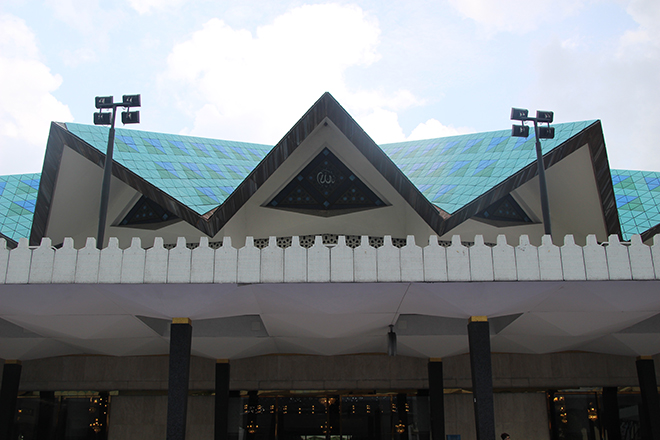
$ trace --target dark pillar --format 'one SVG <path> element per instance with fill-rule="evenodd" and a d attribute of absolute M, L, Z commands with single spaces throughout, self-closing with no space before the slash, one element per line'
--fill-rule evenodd
<path fill-rule="evenodd" d="M 620 422 L 618 400 L 617 394 L 618 390 L 617 387 L 603 387 L 602 397 L 603 399 L 603 414 L 601 418 L 606 431 L 608 440 L 622 440 L 621 437 Z"/>
<path fill-rule="evenodd" d="M 229 398 L 230 365 L 228 360 L 224 359 L 218 359 L 216 363 L 215 378 L 215 417 L 214 440 L 228 440 L 228 422 Z"/>
<path fill-rule="evenodd" d="M 431 358 L 428 363 L 429 392 L 430 408 L 431 440 L 445 440 L 445 425 L 444 402 L 443 367 L 441 358 Z"/>
<path fill-rule="evenodd" d="M 170 335 L 169 372 L 167 426 L 167 440 L 185 440 L 189 380 L 192 328 L 190 318 L 173 318 L 171 326 Z"/>
<path fill-rule="evenodd" d="M 0 391 L 0 439 L 10 439 L 14 425 L 18 391 L 22 366 L 20 361 L 14 360 L 6 360 L 4 366 Z"/>
<path fill-rule="evenodd" d="M 407 400 L 407 395 L 404 393 L 399 393 L 396 397 L 396 406 L 398 414 L 398 421 L 395 427 L 395 432 L 399 435 L 396 437 L 400 440 L 409 440 L 408 429 L 409 423 L 408 418 L 408 414 L 409 408 Z"/>
<path fill-rule="evenodd" d="M 40 391 L 40 396 L 38 420 L 37 433 L 37 438 L 41 440 L 49 440 L 53 438 L 55 433 L 53 428 L 57 406 L 57 402 L 54 391 Z"/>
<path fill-rule="evenodd" d="M 657 383 L 655 371 L 654 361 L 651 356 L 639 356 L 636 362 L 637 372 L 642 400 L 640 419 L 642 431 L 647 433 L 647 440 L 660 440 L 660 403 L 658 398 Z"/>
<path fill-rule="evenodd" d="M 489 323 L 486 316 L 471 316 L 468 325 L 468 332 L 473 391 L 475 420 L 477 440 L 495 440 L 495 432 L 492 375 Z"/>
<path fill-rule="evenodd" d="M 549 390 L 547 394 L 548 416 L 550 427 L 551 440 L 560 440 L 559 435 L 559 429 L 558 410 L 557 406 L 559 401 L 555 401 L 556 398 L 559 399 L 562 397 L 555 397 L 556 390 Z"/>

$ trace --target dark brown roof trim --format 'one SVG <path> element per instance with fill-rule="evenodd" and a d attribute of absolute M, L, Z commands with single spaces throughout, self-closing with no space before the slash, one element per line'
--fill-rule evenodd
<path fill-rule="evenodd" d="M 17 247 L 18 245 L 18 243 L 16 241 L 1 233 L 0 234 L 0 239 L 4 238 L 6 241 L 6 245 L 8 249 L 13 249 Z"/>
<path fill-rule="evenodd" d="M 656 225 L 641 233 L 641 238 L 643 242 L 644 242 L 654 237 L 655 235 L 660 234 L 660 223 Z"/>
<path fill-rule="evenodd" d="M 601 122 L 597 121 L 570 138 L 560 145 L 544 155 L 543 159 L 546 169 L 560 161 L 586 144 L 589 146 L 596 183 L 600 198 L 607 234 L 618 234 L 621 238 L 621 231 L 604 139 Z M 535 177 L 538 173 L 537 162 L 534 161 L 524 168 L 453 214 L 444 223 L 439 235 L 444 234 L 475 215 L 509 193 Z"/>

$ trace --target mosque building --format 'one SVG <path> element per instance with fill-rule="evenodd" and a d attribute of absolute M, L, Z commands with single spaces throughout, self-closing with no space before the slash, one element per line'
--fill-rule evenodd
<path fill-rule="evenodd" d="M 412 440 L 493 440 L 503 431 L 516 439 L 569 440 L 660 440 L 660 414 L 655 361 L 660 353 L 660 242 L 660 173 L 610 169 L 600 120 L 553 124 L 555 138 L 541 140 L 552 232 L 545 235 L 534 136 L 512 137 L 509 130 L 377 145 L 328 92 L 317 101 L 275 146 L 117 128 L 104 242 L 96 242 L 108 127 L 52 122 L 41 173 L 0 176 L 0 353 L 2 376 L 0 399 L 0 439 L 35 439 Z"/>

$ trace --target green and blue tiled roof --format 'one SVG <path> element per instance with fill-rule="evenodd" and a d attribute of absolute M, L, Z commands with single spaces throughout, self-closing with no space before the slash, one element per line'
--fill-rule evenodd
<path fill-rule="evenodd" d="M 453 213 L 534 161 L 536 157 L 534 132 L 530 129 L 530 136 L 526 138 L 511 137 L 511 130 L 507 129 L 493 132 L 468 134 L 428 140 L 412 141 L 381 145 L 383 150 L 431 203 L 449 213 Z M 544 155 L 596 121 L 584 121 L 571 123 L 555 124 L 555 138 L 541 141 Z"/>
<path fill-rule="evenodd" d="M 0 176 L 0 233 L 15 241 L 22 237 L 29 237 L 33 219 L 40 179 L 40 174 L 23 174 L 19 175 Z"/>
<path fill-rule="evenodd" d="M 217 140 L 187 136 L 118 129 L 116 133 L 114 157 L 116 161 L 201 215 L 223 203 L 273 147 L 267 145 Z M 436 139 L 386 144 L 381 147 L 428 200 L 449 213 L 453 213 L 535 160 L 535 137 L 511 138 L 509 129 L 493 132 L 462 135 Z M 641 233 L 660 223 L 660 173 L 636 171 L 612 170 L 614 188 L 623 236 L 627 239 L 634 234 Z M 40 174 L 0 176 L 0 232 L 12 239 L 29 236 L 39 181 Z M 103 153 L 107 144 L 108 128 L 68 123 L 67 129 Z M 595 122 L 585 121 L 565 124 L 555 124 L 555 139 L 542 141 L 543 152 L 546 153 Z"/>
<path fill-rule="evenodd" d="M 267 145 L 209 139 L 205 138 L 121 129 L 117 128 L 115 134 L 114 160 L 199 214 L 203 214 L 223 203 L 273 147 Z M 67 123 L 66 127 L 71 132 L 105 154 L 107 144 L 109 128 L 107 127 Z"/>
<path fill-rule="evenodd" d="M 660 172 L 619 170 L 612 169 L 611 173 L 619 218 L 624 239 L 628 239 L 635 234 L 639 234 L 660 223 Z"/>

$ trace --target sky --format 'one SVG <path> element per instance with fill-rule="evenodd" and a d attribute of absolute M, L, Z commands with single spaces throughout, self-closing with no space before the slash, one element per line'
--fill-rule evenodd
<path fill-rule="evenodd" d="M 275 145 L 322 94 L 328 90 L 378 144 L 510 128 L 510 107 L 555 111 L 555 122 L 601 119 L 611 168 L 660 171 L 660 1 L 656 0 L 432 0 L 281 1 L 155 0 L 0 0 L 0 175 L 40 172 L 51 121 L 93 124 L 94 96 L 142 94 L 141 123 L 127 128 Z"/>

